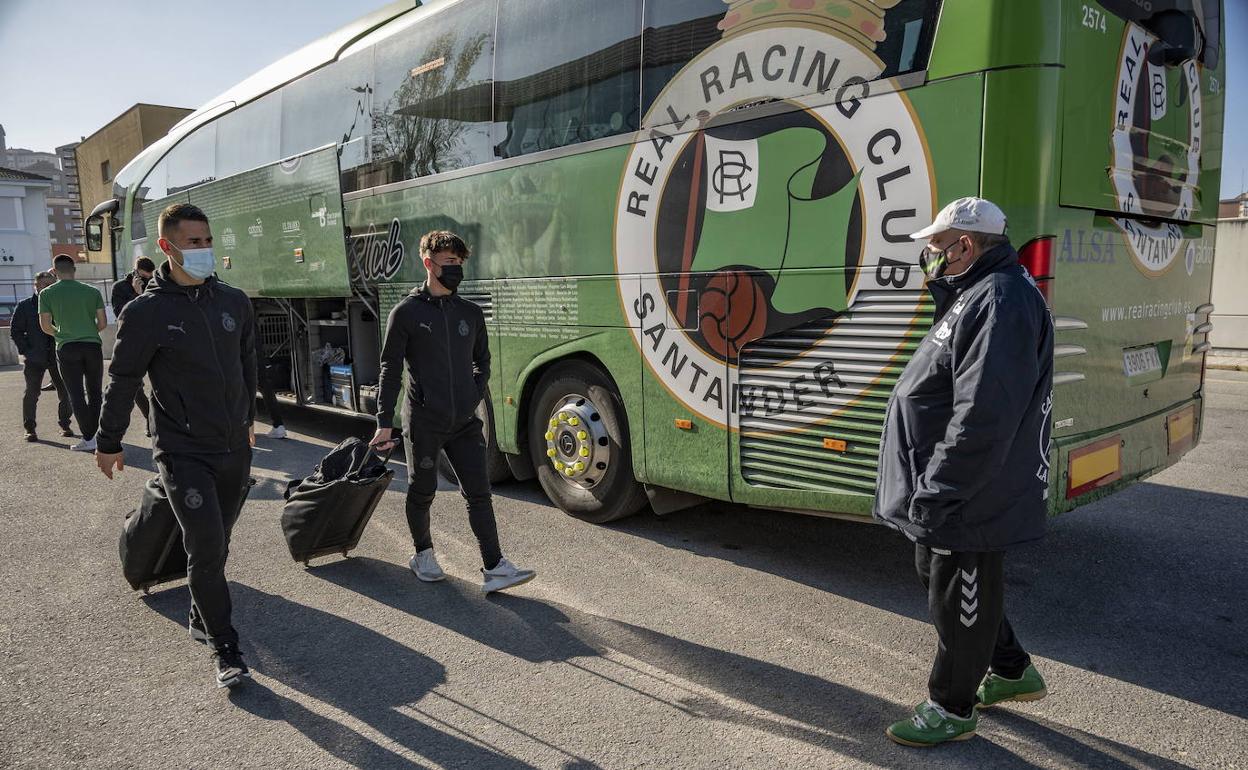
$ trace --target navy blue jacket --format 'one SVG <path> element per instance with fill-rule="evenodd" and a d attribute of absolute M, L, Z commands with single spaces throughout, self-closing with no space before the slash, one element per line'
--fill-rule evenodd
<path fill-rule="evenodd" d="M 965 274 L 930 281 L 928 287 L 935 300 L 935 320 L 899 379 L 888 406 L 881 447 L 874 516 L 918 543 L 954 551 L 999 551 L 1042 538 L 1046 524 L 1051 423 L 1054 328 L 1048 307 L 1012 247 L 1006 244 L 985 252 Z"/>
<path fill-rule="evenodd" d="M 15 307 L 10 326 L 11 337 L 20 355 L 24 356 L 30 364 L 44 366 L 55 360 L 55 339 L 43 332 L 39 324 L 38 301 L 37 295 L 33 295 L 18 303 Z"/>

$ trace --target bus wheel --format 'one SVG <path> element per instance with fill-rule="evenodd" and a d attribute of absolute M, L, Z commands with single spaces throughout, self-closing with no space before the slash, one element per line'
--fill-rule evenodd
<path fill-rule="evenodd" d="M 647 502 L 643 487 L 634 478 L 628 441 L 628 429 L 622 401 L 607 377 L 597 368 L 583 362 L 569 362 L 549 371 L 538 384 L 529 424 L 529 446 L 540 484 L 552 502 L 571 516 L 592 523 L 606 523 L 636 513 Z"/>
<path fill-rule="evenodd" d="M 483 432 L 486 443 L 486 469 L 490 484 L 497 484 L 510 480 L 512 476 L 511 470 L 496 440 L 493 411 L 488 390 L 486 396 L 477 406 L 476 415 L 483 423 Z M 438 469 L 441 476 L 452 484 L 458 485 L 458 479 L 444 452 L 439 452 Z"/>

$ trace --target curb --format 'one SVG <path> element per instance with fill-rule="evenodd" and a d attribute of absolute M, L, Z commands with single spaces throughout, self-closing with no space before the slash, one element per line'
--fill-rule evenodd
<path fill-rule="evenodd" d="M 1248 359 L 1225 357 L 1210 357 L 1207 362 L 1206 368 L 1213 370 L 1223 370 L 1248 372 Z"/>

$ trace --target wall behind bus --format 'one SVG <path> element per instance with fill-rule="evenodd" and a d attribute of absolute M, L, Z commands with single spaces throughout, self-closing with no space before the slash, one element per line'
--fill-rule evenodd
<path fill-rule="evenodd" d="M 84 219 L 96 205 L 113 197 L 113 181 L 116 174 L 145 148 L 165 135 L 173 125 L 192 112 L 191 109 L 139 103 L 133 106 L 84 139 L 75 149 Z M 109 266 L 106 277 L 111 277 L 113 258 L 109 238 L 105 237 L 103 251 L 90 254 L 90 262 Z"/>
<path fill-rule="evenodd" d="M 1212 301 L 1216 309 L 1211 318 L 1213 329 L 1210 336 L 1214 354 L 1248 357 L 1248 268 L 1248 218 L 1218 220 L 1213 273 Z"/>

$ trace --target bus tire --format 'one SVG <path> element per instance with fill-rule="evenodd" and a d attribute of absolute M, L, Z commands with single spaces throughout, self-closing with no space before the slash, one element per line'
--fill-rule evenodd
<path fill-rule="evenodd" d="M 529 449 L 539 482 L 551 501 L 566 513 L 585 522 L 602 524 L 623 518 L 639 511 L 646 502 L 645 490 L 633 475 L 627 420 L 622 400 L 608 376 L 596 367 L 584 362 L 570 361 L 548 371 L 538 383 L 529 415 Z"/>
<path fill-rule="evenodd" d="M 478 405 L 476 414 L 483 424 L 483 433 L 486 444 L 486 463 L 487 475 L 491 484 L 504 483 L 512 478 L 511 469 L 497 443 L 493 419 L 493 411 L 488 390 L 486 396 Z M 438 469 L 441 476 L 450 483 L 458 486 L 458 479 L 444 452 L 439 452 Z"/>

